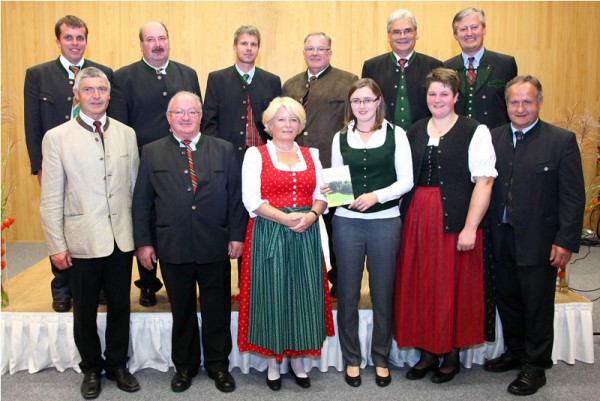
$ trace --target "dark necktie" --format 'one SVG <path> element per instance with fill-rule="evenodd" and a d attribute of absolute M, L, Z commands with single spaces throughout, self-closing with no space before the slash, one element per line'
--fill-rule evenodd
<path fill-rule="evenodd" d="M 307 90 L 306 94 L 302 97 L 301 101 L 301 105 L 305 108 L 306 108 L 308 102 L 308 98 L 310 90 L 310 89 L 317 81 L 317 77 L 312 75 L 306 85 L 307 89 Z"/>
<path fill-rule="evenodd" d="M 75 119 L 78 115 L 80 111 L 80 106 L 75 96 L 73 96 L 72 101 L 72 108 L 71 117 Z M 69 70 L 73 72 L 75 78 L 80 70 L 79 66 L 73 65 L 69 65 Z"/>
<path fill-rule="evenodd" d="M 513 169 L 511 172 L 511 176 L 507 198 L 506 205 L 506 223 L 512 224 L 513 202 L 512 188 L 513 182 L 514 171 Z M 515 131 L 514 134 L 516 139 L 514 147 L 516 149 L 518 145 L 520 145 L 523 141 L 523 137 L 524 135 L 522 131 Z M 514 153 L 513 151 L 513 159 L 512 168 L 514 169 Z"/>
<path fill-rule="evenodd" d="M 189 140 L 182 140 L 182 143 L 185 145 L 187 153 L 188 164 L 188 168 L 192 184 L 192 188 L 194 193 L 196 192 L 197 186 L 197 178 L 196 173 L 194 167 L 194 163 L 192 154 L 191 141 Z"/>
<path fill-rule="evenodd" d="M 102 142 L 103 148 L 104 146 L 104 138 L 103 133 L 101 127 L 102 123 L 99 121 L 94 121 L 93 124 L 95 128 L 95 132 L 98 133 L 99 136 Z"/>
<path fill-rule="evenodd" d="M 407 60 L 408 59 L 402 58 L 398 60 L 400 66 L 401 72 L 404 72 Z"/>
<path fill-rule="evenodd" d="M 249 78 L 250 78 L 249 74 L 243 74 L 242 78 L 243 78 L 244 83 L 249 84 Z"/>
<path fill-rule="evenodd" d="M 471 86 L 475 83 L 476 79 L 476 71 L 473 65 L 474 57 L 469 57 L 468 60 L 469 62 L 467 70 L 467 81 L 470 86 Z"/>

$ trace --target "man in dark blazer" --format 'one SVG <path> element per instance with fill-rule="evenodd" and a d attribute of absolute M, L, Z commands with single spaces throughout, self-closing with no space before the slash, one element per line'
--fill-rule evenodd
<path fill-rule="evenodd" d="M 496 151 L 498 176 L 493 187 L 490 209 L 494 254 L 498 312 L 502 323 L 506 352 L 498 358 L 486 362 L 485 369 L 492 372 L 503 372 L 513 369 L 522 369 L 508 388 L 509 393 L 519 395 L 533 394 L 546 383 L 545 370 L 552 367 L 554 302 L 557 268 L 568 263 L 573 252 L 578 252 L 581 235 L 585 198 L 581 160 L 576 138 L 573 133 L 540 120 L 539 113 L 543 103 L 542 85 L 533 76 L 520 76 L 508 82 L 506 101 L 510 124 L 492 130 L 493 142 Z"/>
<path fill-rule="evenodd" d="M 416 18 L 409 10 L 399 9 L 391 13 L 387 21 L 388 40 L 392 49 L 392 53 L 386 53 L 365 61 L 363 66 L 362 73 L 362 78 L 372 78 L 377 83 L 381 90 L 386 104 L 386 119 L 406 130 L 415 122 L 430 115 L 426 102 L 426 89 L 424 85 L 426 76 L 431 70 L 442 66 L 442 62 L 427 55 L 415 52 L 414 48 L 418 37 Z"/>
<path fill-rule="evenodd" d="M 61 49 L 61 55 L 56 59 L 28 68 L 26 72 L 24 87 L 24 116 L 26 144 L 29 156 L 32 174 L 36 175 L 41 186 L 42 178 L 42 139 L 47 131 L 64 123 L 77 116 L 79 109 L 74 101 L 73 87 L 75 78 L 75 72 L 90 66 L 98 68 L 111 80 L 112 69 L 85 59 L 84 55 L 87 45 L 88 28 L 84 21 L 73 15 L 66 15 L 58 20 L 55 25 L 56 45 Z M 68 285 L 66 274 L 58 269 L 51 263 L 53 278 L 51 282 L 51 289 L 53 301 L 52 306 L 56 312 L 68 312 L 71 308 L 71 292 Z"/>
<path fill-rule="evenodd" d="M 169 124 L 164 116 L 164 112 L 171 97 L 176 93 L 182 90 L 186 90 L 201 96 L 198 78 L 196 71 L 189 67 L 169 59 L 170 47 L 168 30 L 164 24 L 152 21 L 144 24 L 140 29 L 139 34 L 140 46 L 143 56 L 141 60 L 116 70 L 114 74 L 111 104 L 109 111 L 110 116 L 130 126 L 135 130 L 140 151 L 144 145 L 169 135 Z M 138 262 L 138 268 L 140 279 L 134 282 L 140 290 L 139 304 L 146 307 L 154 306 L 157 302 L 155 293 L 163 286 L 156 276 L 156 269 L 148 270 L 141 267 Z"/>
<path fill-rule="evenodd" d="M 484 48 L 484 37 L 486 33 L 485 15 L 483 10 L 470 7 L 460 11 L 455 15 L 452 23 L 454 35 L 462 50 L 460 54 L 444 62 L 444 67 L 456 70 L 461 78 L 461 82 L 458 101 L 455 106 L 455 110 L 458 114 L 466 116 L 486 125 L 491 129 L 506 124 L 508 120 L 504 96 L 505 84 L 517 75 L 517 66 L 514 57 L 499 53 L 490 51 Z"/>
<path fill-rule="evenodd" d="M 171 385 L 173 392 L 186 391 L 201 365 L 200 338 L 197 315 L 197 284 L 200 289 L 200 306 L 202 326 L 202 343 L 204 366 L 220 391 L 229 392 L 235 390 L 235 382 L 228 370 L 232 342 L 230 328 L 231 304 L 231 271 L 228 259 L 241 256 L 248 215 L 241 202 L 241 169 L 237 162 L 233 145 L 227 141 L 200 133 L 200 123 L 202 116 L 200 97 L 189 92 L 180 92 L 170 100 L 166 114 L 173 134 L 145 146 L 142 153 L 139 172 L 133 198 L 134 239 L 139 261 L 145 269 L 153 269 L 156 261 L 160 258 L 161 270 L 171 305 L 173 320 L 171 356 L 176 369 Z M 153 237 L 153 221 L 156 228 L 156 242 Z"/>
<path fill-rule="evenodd" d="M 211 72 L 208 77 L 203 109 L 202 128 L 202 133 L 206 135 L 217 136 L 230 142 L 234 145 L 240 168 L 245 151 L 249 146 L 258 146 L 266 143 L 268 136 L 265 131 L 262 122 L 262 114 L 274 98 L 281 95 L 281 82 L 279 77 L 254 65 L 260 48 L 261 37 L 258 29 L 253 26 L 245 25 L 238 28 L 234 34 L 233 49 L 237 59 L 233 66 L 217 71 Z"/>
<path fill-rule="evenodd" d="M 323 168 L 331 168 L 331 148 L 334 135 L 343 128 L 344 124 L 345 103 L 350 85 L 359 78 L 350 72 L 344 71 L 331 66 L 330 62 L 332 55 L 331 38 L 322 32 L 313 32 L 305 36 L 303 54 L 307 70 L 293 76 L 284 83 L 282 90 L 283 95 L 299 101 L 303 106 L 306 112 L 306 123 L 304 131 L 295 139 L 301 146 L 318 148 Z M 328 213 L 323 215 L 324 221 L 329 239 L 330 269 L 328 273 L 328 278 L 332 285 L 331 290 L 331 296 L 337 299 L 337 272 L 335 255 L 333 251 L 331 221 L 335 210 L 331 207 Z"/>

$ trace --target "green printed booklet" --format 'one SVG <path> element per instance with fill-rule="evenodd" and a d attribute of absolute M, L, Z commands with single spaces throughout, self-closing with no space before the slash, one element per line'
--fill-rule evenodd
<path fill-rule="evenodd" d="M 348 205 L 354 200 L 354 196 L 353 192 L 349 166 L 346 165 L 337 167 L 327 168 L 323 170 L 324 182 L 330 187 L 330 191 L 326 194 L 328 202 L 328 207 L 334 207 L 342 205 Z"/>

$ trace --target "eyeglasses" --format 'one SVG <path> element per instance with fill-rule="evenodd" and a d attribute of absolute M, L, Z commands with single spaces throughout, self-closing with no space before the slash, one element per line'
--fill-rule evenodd
<path fill-rule="evenodd" d="M 362 99 L 356 98 L 350 99 L 350 103 L 355 106 L 362 104 L 369 106 L 375 102 L 380 98 L 378 97 L 376 98 L 368 98 Z"/>
<path fill-rule="evenodd" d="M 403 30 L 396 29 L 391 31 L 391 34 L 394 36 L 400 36 L 403 34 L 407 37 L 413 36 L 413 35 L 415 31 L 413 28 L 407 28 Z"/>
<path fill-rule="evenodd" d="M 199 111 L 193 110 L 186 110 L 188 111 L 182 110 L 176 110 L 174 111 L 170 111 L 168 112 L 179 118 L 180 118 L 187 114 L 190 118 L 194 118 L 198 117 L 201 113 Z"/>
<path fill-rule="evenodd" d="M 317 48 L 313 47 L 306 47 L 304 50 L 304 52 L 309 53 L 314 53 L 315 51 L 319 54 L 323 54 L 328 51 L 330 50 L 330 48 L 318 47 Z"/>

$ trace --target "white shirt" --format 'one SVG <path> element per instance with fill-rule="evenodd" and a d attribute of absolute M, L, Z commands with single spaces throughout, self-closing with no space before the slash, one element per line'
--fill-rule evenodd
<path fill-rule="evenodd" d="M 244 74 L 248 74 L 249 78 L 247 83 L 250 84 L 252 81 L 255 74 L 256 68 L 255 66 L 250 70 L 247 72 L 242 71 L 238 66 L 239 65 L 235 64 L 234 65 L 238 73 L 243 77 Z"/>
<path fill-rule="evenodd" d="M 192 150 L 192 151 L 196 151 L 196 145 L 200 139 L 201 133 L 199 132 L 194 138 L 189 141 L 191 141 L 189 145 Z M 173 136 L 179 143 L 181 148 L 186 148 L 186 144 L 185 146 L 182 142 L 183 139 L 178 138 L 174 133 Z"/>
<path fill-rule="evenodd" d="M 242 167 L 242 200 L 252 219 L 257 216 L 254 212 L 257 209 L 264 203 L 269 201 L 261 198 L 261 185 L 262 157 L 257 147 L 250 147 L 245 154 Z M 295 144 L 298 157 L 300 161 L 295 165 L 290 168 L 286 165 L 277 161 L 276 150 L 271 140 L 266 145 L 269 155 L 276 169 L 283 171 L 305 171 L 307 166 L 299 147 Z M 319 149 L 309 148 L 312 157 L 316 172 L 316 186 L 312 196 L 313 200 L 320 200 L 327 202 L 326 197 L 320 193 L 320 187 L 324 184 L 323 177 L 323 169 L 319 157 Z"/>
<path fill-rule="evenodd" d="M 61 54 L 59 58 L 60 62 L 67 71 L 68 73 L 69 79 L 74 79 L 75 77 L 74 73 L 71 71 L 69 67 L 73 65 L 77 66 L 80 70 L 81 70 L 84 63 L 84 58 L 82 57 L 80 61 L 76 64 L 72 63 L 68 60 Z"/>
<path fill-rule="evenodd" d="M 82 111 L 79 113 L 79 117 L 88 125 L 95 131 L 95 127 L 93 123 L 96 121 L 100 121 L 101 123 L 101 129 L 104 134 L 105 131 L 105 127 L 107 119 L 107 115 L 105 112 L 104 114 L 99 120 L 95 120 L 88 116 L 83 112 Z"/>
<path fill-rule="evenodd" d="M 496 158 L 494 148 L 492 143 L 491 134 L 487 126 L 482 124 L 477 127 L 469 145 L 468 154 L 468 163 L 471 176 L 471 181 L 475 182 L 474 177 L 489 177 L 496 178 L 498 174 L 495 168 Z M 440 138 L 438 137 L 429 137 L 428 146 L 439 146 Z"/>
<path fill-rule="evenodd" d="M 413 180 L 412 159 L 410 147 L 405 131 L 401 127 L 395 126 L 395 148 L 394 161 L 397 178 L 397 181 L 386 187 L 373 191 L 377 197 L 379 203 L 384 203 L 394 199 L 398 199 L 413 188 Z M 349 146 L 354 149 L 369 149 L 381 147 L 385 142 L 389 122 L 384 120 L 383 126 L 372 135 L 366 144 L 362 141 L 358 132 L 354 130 L 354 123 L 350 123 L 347 134 Z M 368 219 L 375 219 L 396 217 L 400 215 L 398 207 L 392 208 L 378 212 L 368 213 L 361 213 L 341 207 L 337 207 L 335 214 L 342 217 Z M 343 157 L 341 155 L 339 139 L 340 133 L 335 134 L 332 145 L 332 167 L 336 167 L 344 165 Z M 355 198 L 363 194 L 354 194 Z"/>
<path fill-rule="evenodd" d="M 464 66 L 468 69 L 469 61 L 467 60 L 471 57 L 474 57 L 473 64 L 473 68 L 476 69 L 479 67 L 480 61 L 483 56 L 485 49 L 483 46 L 481 49 L 472 56 L 470 56 L 464 53 L 460 53 L 462 54 Z"/>

